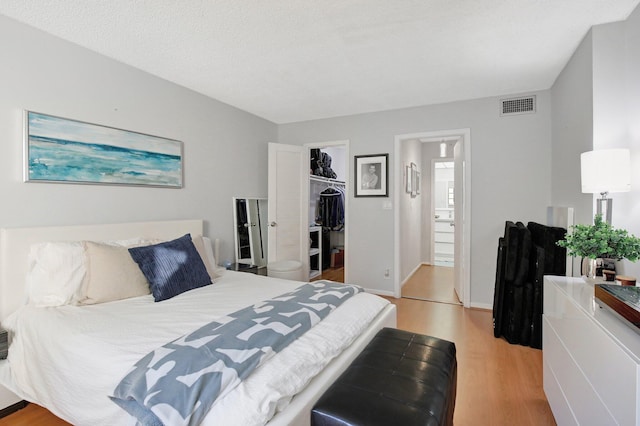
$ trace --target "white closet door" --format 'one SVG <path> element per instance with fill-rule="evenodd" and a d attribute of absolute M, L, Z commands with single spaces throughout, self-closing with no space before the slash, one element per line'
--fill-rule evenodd
<path fill-rule="evenodd" d="M 269 262 L 281 260 L 299 260 L 304 264 L 303 268 L 308 275 L 308 259 L 306 253 L 308 249 L 308 236 L 306 218 L 302 200 L 308 200 L 308 171 L 309 167 L 305 147 L 299 146 L 270 143 L 268 149 L 268 215 L 269 219 L 268 244 L 268 258 Z"/>

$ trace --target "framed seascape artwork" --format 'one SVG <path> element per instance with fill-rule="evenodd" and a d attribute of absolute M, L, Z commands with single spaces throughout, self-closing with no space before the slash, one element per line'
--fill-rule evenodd
<path fill-rule="evenodd" d="M 24 181 L 29 182 L 45 182 L 130 185 L 179 188 L 183 187 L 183 145 L 180 141 L 49 115 L 25 110 L 25 119 Z"/>
<path fill-rule="evenodd" d="M 355 182 L 355 197 L 388 197 L 389 193 L 388 189 L 389 185 L 388 180 L 388 160 L 389 154 L 378 154 L 374 155 L 354 156 L 355 164 L 354 172 Z"/>

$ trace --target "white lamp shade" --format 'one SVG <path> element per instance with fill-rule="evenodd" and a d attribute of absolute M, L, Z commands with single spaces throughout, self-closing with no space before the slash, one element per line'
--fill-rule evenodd
<path fill-rule="evenodd" d="M 581 154 L 581 175 L 582 193 L 626 192 L 630 191 L 631 186 L 630 157 L 630 151 L 627 149 L 606 149 L 586 152 Z"/>

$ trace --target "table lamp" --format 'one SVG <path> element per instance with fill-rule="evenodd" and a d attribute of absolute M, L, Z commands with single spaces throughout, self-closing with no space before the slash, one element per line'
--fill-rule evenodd
<path fill-rule="evenodd" d="M 601 198 L 597 199 L 597 211 L 607 223 L 611 224 L 612 212 L 612 199 L 607 197 L 608 193 L 619 192 L 626 192 L 630 191 L 630 175 L 630 153 L 629 149 L 604 149 L 585 152 L 581 154 L 581 175 L 582 193 L 597 193 L 601 194 Z"/>

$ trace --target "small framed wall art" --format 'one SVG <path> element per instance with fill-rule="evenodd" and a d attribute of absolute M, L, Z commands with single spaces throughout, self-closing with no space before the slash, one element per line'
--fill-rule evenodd
<path fill-rule="evenodd" d="M 411 163 L 411 178 L 412 182 L 411 195 L 412 198 L 416 197 L 418 189 L 417 175 L 418 171 L 417 170 L 417 166 L 415 163 Z"/>
<path fill-rule="evenodd" d="M 41 182 L 127 185 L 178 188 L 183 187 L 183 145 L 180 141 L 44 114 L 25 110 L 24 117 L 25 125 L 24 148 L 24 182 Z"/>
<path fill-rule="evenodd" d="M 405 176 L 406 182 L 405 189 L 406 193 L 411 194 L 413 189 L 413 177 L 411 165 L 407 165 L 406 167 L 405 165 Z"/>
<path fill-rule="evenodd" d="M 388 162 L 389 154 L 376 154 L 374 155 L 363 155 L 354 157 L 355 163 L 354 171 L 355 183 L 355 197 L 389 197 L 389 190 L 388 173 L 389 167 Z"/>

